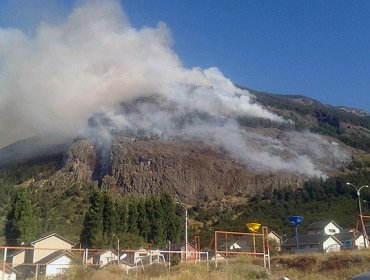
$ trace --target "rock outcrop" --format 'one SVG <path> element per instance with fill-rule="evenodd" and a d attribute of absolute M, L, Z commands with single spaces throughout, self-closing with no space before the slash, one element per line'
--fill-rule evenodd
<path fill-rule="evenodd" d="M 191 202 L 202 201 L 219 200 L 226 196 L 247 196 L 266 188 L 279 188 L 283 186 L 290 186 L 295 187 L 302 184 L 304 177 L 282 173 L 278 174 L 255 172 L 246 168 L 216 149 L 199 142 L 164 140 L 139 140 L 121 136 L 116 138 L 111 150 L 111 165 L 110 174 L 104 176 L 102 186 L 106 188 L 117 188 L 122 192 L 126 194 L 151 195 L 160 193 L 164 191 L 169 192 L 182 200 Z"/>

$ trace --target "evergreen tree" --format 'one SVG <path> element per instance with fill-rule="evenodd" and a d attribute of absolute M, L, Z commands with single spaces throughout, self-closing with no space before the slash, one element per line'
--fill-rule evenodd
<path fill-rule="evenodd" d="M 115 202 L 115 206 L 117 215 L 116 230 L 117 234 L 120 236 L 124 235 L 123 234 L 127 233 L 128 229 L 128 213 L 127 204 L 124 199 L 120 198 L 118 198 Z"/>
<path fill-rule="evenodd" d="M 160 203 L 159 199 L 153 197 L 149 199 L 148 198 L 146 205 L 146 210 L 149 220 L 151 224 L 151 229 L 148 238 L 150 242 L 156 245 L 160 245 L 164 244 L 166 240 L 165 233 L 165 226 L 164 215 L 161 203 Z"/>
<path fill-rule="evenodd" d="M 35 215 L 28 194 L 26 190 L 23 190 L 16 193 L 13 198 L 12 206 L 7 216 L 7 222 L 5 228 L 5 236 L 7 245 L 19 245 L 23 242 L 26 243 L 36 238 L 39 233 L 39 220 Z"/>
<path fill-rule="evenodd" d="M 161 203 L 164 216 L 165 238 L 166 240 L 170 240 L 173 244 L 179 240 L 181 231 L 181 223 L 180 218 L 176 214 L 175 204 L 172 198 L 168 193 L 164 193 L 161 197 L 160 202 Z"/>
<path fill-rule="evenodd" d="M 148 240 L 148 238 L 150 231 L 150 222 L 148 218 L 146 210 L 145 201 L 142 199 L 141 198 L 138 202 L 137 207 L 138 216 L 139 220 L 138 221 L 138 225 L 139 235 L 143 237 L 145 239 L 143 240 Z"/>
<path fill-rule="evenodd" d="M 128 232 L 132 234 L 137 235 L 139 234 L 138 227 L 138 221 L 139 219 L 137 209 L 137 200 L 133 198 L 132 198 L 129 203 L 128 212 Z"/>
<path fill-rule="evenodd" d="M 104 203 L 103 196 L 100 190 L 95 188 L 90 198 L 90 207 L 85 217 L 83 228 L 81 235 L 81 244 L 90 248 L 98 248 L 102 246 L 103 242 L 103 215 Z"/>
<path fill-rule="evenodd" d="M 104 207 L 103 208 L 103 227 L 104 243 L 106 244 L 110 244 L 114 235 L 116 234 L 117 224 L 117 215 L 111 195 L 106 191 L 103 194 Z"/>

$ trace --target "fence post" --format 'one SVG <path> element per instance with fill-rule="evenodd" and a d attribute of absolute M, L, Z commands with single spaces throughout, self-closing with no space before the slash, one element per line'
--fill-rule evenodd
<path fill-rule="evenodd" d="M 7 251 L 7 247 L 5 247 L 4 250 L 3 269 L 2 276 L 2 280 L 5 280 L 5 275 L 6 265 Z"/>

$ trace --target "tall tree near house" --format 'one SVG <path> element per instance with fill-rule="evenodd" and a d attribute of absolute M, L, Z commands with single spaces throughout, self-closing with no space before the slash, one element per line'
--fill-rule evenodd
<path fill-rule="evenodd" d="M 116 227 L 117 235 L 121 236 L 122 235 L 127 233 L 128 229 L 128 208 L 127 204 L 125 200 L 121 198 L 117 198 L 115 202 L 115 207 L 117 215 L 117 222 Z"/>
<path fill-rule="evenodd" d="M 5 228 L 5 236 L 7 245 L 19 245 L 23 242 L 29 242 L 37 237 L 40 229 L 39 222 L 38 218 L 35 216 L 31 202 L 29 198 L 26 190 L 22 190 L 14 194 L 11 208 L 7 216 L 7 222 Z"/>
<path fill-rule="evenodd" d="M 166 239 L 165 234 L 165 226 L 164 215 L 162 207 L 158 198 L 154 197 L 151 198 L 146 201 L 146 211 L 151 224 L 151 230 L 149 235 L 148 238 L 149 241 L 156 245 L 161 245 L 165 244 Z"/>
<path fill-rule="evenodd" d="M 132 234 L 137 235 L 139 234 L 138 225 L 139 218 L 137 208 L 137 199 L 133 198 L 129 201 L 128 210 L 128 232 Z"/>
<path fill-rule="evenodd" d="M 166 193 L 161 194 L 160 202 L 163 210 L 164 220 L 165 226 L 164 224 L 165 232 L 165 238 L 173 243 L 177 242 L 179 240 L 181 231 L 181 221 L 178 215 L 176 215 L 175 203 L 170 194 Z"/>
<path fill-rule="evenodd" d="M 110 244 L 114 235 L 116 234 L 117 228 L 117 214 L 112 197 L 109 193 L 105 191 L 103 194 L 103 229 L 104 243 L 106 244 Z"/>
<path fill-rule="evenodd" d="M 138 200 L 137 209 L 139 219 L 138 224 L 139 235 L 143 237 L 145 239 L 143 240 L 148 240 L 149 232 L 150 234 L 151 225 L 146 211 L 145 202 L 143 199 Z"/>
<path fill-rule="evenodd" d="M 81 244 L 89 248 L 98 248 L 102 246 L 103 242 L 103 219 L 104 201 L 102 193 L 99 189 L 95 188 L 92 193 L 90 200 L 90 208 L 86 214 L 80 238 Z"/>

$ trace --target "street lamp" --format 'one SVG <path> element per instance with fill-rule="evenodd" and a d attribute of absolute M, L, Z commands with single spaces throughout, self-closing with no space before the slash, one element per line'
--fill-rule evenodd
<path fill-rule="evenodd" d="M 360 192 L 362 188 L 368 188 L 368 185 L 360 186 L 362 187 L 358 188 L 353 184 L 348 182 L 346 184 L 353 187 L 356 190 L 358 198 L 358 203 L 360 218 L 362 222 L 362 229 L 364 236 L 364 244 L 365 248 L 367 247 L 365 238 L 366 230 L 363 221 L 362 214 L 361 199 Z"/>
<path fill-rule="evenodd" d="M 185 255 L 185 259 L 187 259 L 188 251 L 188 212 L 184 204 L 179 201 L 176 201 L 176 204 L 180 205 L 184 210 L 185 212 L 185 249 L 186 253 Z"/>
<path fill-rule="evenodd" d="M 118 258 L 117 263 L 119 266 L 120 262 L 120 241 L 118 237 L 119 236 L 116 236 L 115 234 L 112 236 L 117 238 L 117 250 Z"/>
<path fill-rule="evenodd" d="M 358 198 L 359 213 L 362 218 L 362 214 L 361 201 L 360 192 L 362 188 L 368 188 L 368 185 L 365 185 L 359 188 L 357 188 L 354 184 L 347 182 L 346 184 L 353 187 L 356 190 Z"/>

